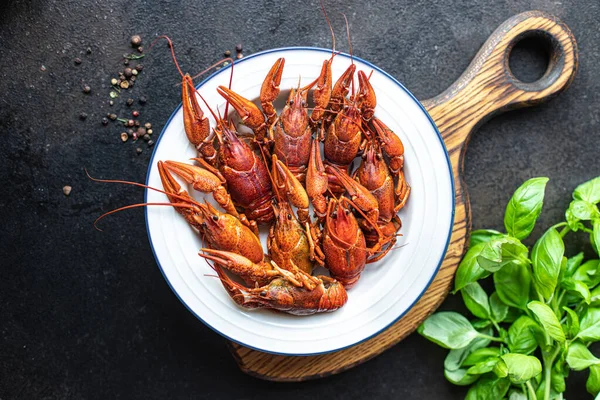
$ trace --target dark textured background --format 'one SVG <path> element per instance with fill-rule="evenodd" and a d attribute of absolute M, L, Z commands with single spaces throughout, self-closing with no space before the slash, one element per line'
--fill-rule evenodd
<path fill-rule="evenodd" d="M 261 381 L 239 372 L 222 338 L 198 321 L 182 306 L 163 279 L 150 250 L 141 208 L 105 220 L 105 233 L 94 231 L 91 222 L 105 210 L 143 200 L 143 191 L 130 187 L 93 183 L 84 176 L 84 166 L 95 176 L 144 181 L 150 152 L 143 143 L 144 153 L 138 156 L 132 143 L 120 143 L 116 123 L 104 128 L 99 121 L 107 112 L 109 78 L 116 74 L 132 33 L 141 33 L 148 41 L 160 33 L 173 37 L 183 70 L 199 71 L 242 42 L 246 53 L 282 46 L 330 46 L 329 31 L 316 2 L 268 1 L 201 3 L 196 1 L 32 1 L 0 2 L 0 184 L 3 194 L 0 198 L 0 399 L 212 398 L 362 398 L 367 393 L 376 398 L 460 399 L 465 391 L 444 381 L 442 364 L 446 352 L 415 334 L 375 359 L 337 376 L 303 384 L 280 384 Z M 575 185 L 600 174 L 598 152 L 600 112 L 599 41 L 600 6 L 596 0 L 569 2 L 540 1 L 387 1 L 377 2 L 328 0 L 327 5 L 339 37 L 343 37 L 342 11 L 349 17 L 355 54 L 376 64 L 402 81 L 420 100 L 439 94 L 459 76 L 492 31 L 509 16 L 530 9 L 540 9 L 560 16 L 573 31 L 580 48 L 580 69 L 570 89 L 548 104 L 495 117 L 473 136 L 466 155 L 465 174 L 471 197 L 474 227 L 502 228 L 503 209 L 513 190 L 525 179 L 541 175 L 550 176 L 544 213 L 534 235 L 561 219 Z M 148 104 L 140 108 L 143 120 L 152 122 L 157 133 L 180 101 L 178 89 L 172 85 L 180 80 L 163 43 L 143 61 L 146 68 L 131 95 L 147 95 Z M 531 41 L 515 51 L 513 69 L 522 79 L 534 80 L 544 69 L 545 57 Z M 589 398 L 584 387 L 587 372 L 570 377 L 568 399 Z M 582 236 L 576 236 L 568 250 L 589 249 Z M 450 297 L 442 307 L 459 309 L 460 301 Z M 81 92 L 82 81 L 93 87 L 90 96 Z M 126 112 L 122 97 L 111 110 Z M 69 198 L 62 194 L 64 184 L 74 187 Z M 90 114 L 86 122 L 78 119 L 80 111 Z M 82 65 L 73 65 L 74 57 L 82 57 Z M 338 48 L 347 50 L 341 38 Z"/>

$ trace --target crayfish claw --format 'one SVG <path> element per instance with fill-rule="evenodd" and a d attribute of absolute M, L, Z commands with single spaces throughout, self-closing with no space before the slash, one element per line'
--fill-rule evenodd
<path fill-rule="evenodd" d="M 245 257 L 234 252 L 218 250 L 207 248 L 200 248 L 199 256 L 212 261 L 235 274 L 252 283 L 257 282 L 263 284 L 268 282 L 275 277 L 281 275 L 279 271 L 274 266 L 263 261 L 257 264 Z"/>
<path fill-rule="evenodd" d="M 179 207 L 174 205 L 175 210 L 191 225 L 197 228 L 201 224 L 201 220 L 197 215 L 197 209 L 196 202 L 189 194 L 186 190 L 182 189 L 180 185 L 168 170 L 165 162 L 159 161 L 157 164 L 160 178 L 166 195 L 170 202 L 174 204 L 177 203 L 186 203 L 193 207 Z"/>
<path fill-rule="evenodd" d="M 241 118 L 243 123 L 251 129 L 255 135 L 256 141 L 260 143 L 266 141 L 267 129 L 267 125 L 265 121 L 265 117 L 261 110 L 254 103 L 224 86 L 219 86 L 216 91 L 231 104 Z"/>
<path fill-rule="evenodd" d="M 301 223 L 307 222 L 308 216 L 309 200 L 308 195 L 304 187 L 297 178 L 281 160 L 280 161 L 274 153 L 272 157 L 273 165 L 273 180 L 278 189 L 284 189 L 286 201 L 288 201 L 297 208 L 298 217 Z"/>
<path fill-rule="evenodd" d="M 359 71 L 358 74 L 359 85 L 358 98 L 358 103 L 361 109 L 362 117 L 366 122 L 372 119 L 374 115 L 374 110 L 376 106 L 376 95 L 374 90 L 367 76 L 363 71 Z"/>
<path fill-rule="evenodd" d="M 312 124 L 315 125 L 322 121 L 331 97 L 332 89 L 332 71 L 331 67 L 333 59 L 328 59 L 323 62 L 321 72 L 317 79 L 308 85 L 301 89 L 303 91 L 308 90 L 316 85 L 316 87 L 313 92 L 313 99 L 315 106 L 310 118 Z"/>
<path fill-rule="evenodd" d="M 327 173 L 332 173 L 338 180 L 351 197 L 351 200 L 363 211 L 369 216 L 369 220 L 375 223 L 377 221 L 379 214 L 377 199 L 362 185 L 348 176 L 348 175 L 335 166 L 331 165 L 327 165 L 325 169 Z"/>
<path fill-rule="evenodd" d="M 188 73 L 183 77 L 182 84 L 182 105 L 185 131 L 189 141 L 199 149 L 210 135 L 210 124 L 208 118 L 205 118 L 204 114 L 199 104 L 196 94 L 196 90 L 193 84 L 192 79 Z"/>
<path fill-rule="evenodd" d="M 277 115 L 276 111 L 273 105 L 273 101 L 276 99 L 280 92 L 279 86 L 281 82 L 285 60 L 284 58 L 279 58 L 271 68 L 263 82 L 260 93 L 260 97 L 261 105 L 266 116 L 267 116 L 268 124 L 273 125 L 276 119 Z"/>
<path fill-rule="evenodd" d="M 324 218 L 327 207 L 327 202 L 324 195 L 329 187 L 327 175 L 321 158 L 321 154 L 319 148 L 319 140 L 313 139 L 311 147 L 311 151 L 306 176 L 306 191 L 309 198 L 313 205 L 316 214 L 320 219 Z"/>

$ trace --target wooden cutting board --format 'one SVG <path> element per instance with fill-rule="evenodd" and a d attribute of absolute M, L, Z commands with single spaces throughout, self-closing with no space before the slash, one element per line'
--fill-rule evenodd
<path fill-rule="evenodd" d="M 256 351 L 231 342 L 230 349 L 243 372 L 264 379 L 278 381 L 300 381 L 322 377 L 338 373 L 371 359 L 397 343 L 415 330 L 425 318 L 440 305 L 450 290 L 456 269 L 465 250 L 471 227 L 470 205 L 467 191 L 462 177 L 465 151 L 471 134 L 480 124 L 495 114 L 506 110 L 534 105 L 552 98 L 567 88 L 574 78 L 579 63 L 576 42 L 568 27 L 557 18 L 539 11 L 528 11 L 510 18 L 499 27 L 485 43 L 462 76 L 443 93 L 422 103 L 436 124 L 444 140 L 452 164 L 456 191 L 456 205 L 453 230 L 450 244 L 439 272 L 422 298 L 403 318 L 379 335 L 353 347 L 324 355 L 297 357 L 275 355 Z M 537 82 L 524 83 L 516 79 L 509 69 L 509 55 L 515 44 L 524 38 L 538 36 L 548 43 L 551 55 L 547 71 Z"/>

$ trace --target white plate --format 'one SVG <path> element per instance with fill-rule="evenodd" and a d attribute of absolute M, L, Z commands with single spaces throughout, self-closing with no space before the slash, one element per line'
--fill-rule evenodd
<path fill-rule="evenodd" d="M 376 115 L 398 134 L 405 147 L 405 176 L 412 188 L 408 203 L 400 212 L 403 225 L 398 243 L 401 247 L 377 263 L 368 265 L 356 286 L 350 290 L 348 303 L 337 312 L 301 317 L 263 310 L 245 310 L 236 305 L 227 294 L 220 282 L 206 263 L 197 255 L 201 242 L 181 216 L 172 207 L 148 207 L 146 211 L 147 229 L 156 260 L 168 283 L 185 306 L 198 318 L 215 331 L 229 339 L 248 347 L 267 352 L 288 355 L 310 355 L 336 351 L 363 341 L 383 331 L 407 312 L 423 294 L 439 269 L 449 242 L 454 210 L 454 194 L 452 173 L 446 150 L 440 135 L 431 119 L 419 102 L 395 79 L 375 66 L 355 57 L 357 70 L 374 71 L 370 81 L 377 94 Z M 299 75 L 304 83 L 314 80 L 320 72 L 322 62 L 330 56 L 330 50 L 313 48 L 284 48 L 257 53 L 236 62 L 232 89 L 248 98 L 258 98 L 262 81 L 277 58 L 285 56 L 286 62 L 281 86 L 282 90 L 297 87 Z M 168 121 L 157 142 L 148 172 L 147 185 L 162 188 L 156 165 L 158 160 L 188 160 L 197 154 L 184 133 L 182 111 L 180 105 Z M 215 91 L 218 85 L 228 85 L 230 68 L 224 68 L 212 75 L 197 87 L 211 106 L 224 110 L 225 100 Z M 333 63 L 334 81 L 348 67 L 350 60 L 346 54 L 338 54 Z M 165 202 L 167 197 L 154 191 L 146 191 L 146 202 Z"/>

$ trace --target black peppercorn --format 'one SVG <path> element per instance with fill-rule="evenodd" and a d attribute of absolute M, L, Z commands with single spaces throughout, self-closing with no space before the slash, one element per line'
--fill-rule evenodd
<path fill-rule="evenodd" d="M 141 45 L 142 43 L 142 39 L 140 35 L 133 35 L 131 38 L 131 42 L 132 46 L 137 47 Z"/>

